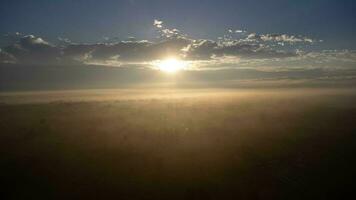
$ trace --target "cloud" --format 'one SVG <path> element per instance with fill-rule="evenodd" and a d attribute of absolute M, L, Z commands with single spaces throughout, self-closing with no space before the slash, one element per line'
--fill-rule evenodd
<path fill-rule="evenodd" d="M 225 35 L 215 40 L 211 40 L 191 37 L 177 29 L 166 26 L 163 21 L 156 19 L 153 23 L 158 35 L 156 39 L 150 41 L 133 38 L 129 38 L 123 41 L 119 40 L 111 40 L 107 39 L 104 43 L 75 43 L 69 39 L 59 37 L 57 43 L 51 43 L 40 37 L 32 35 L 14 34 L 11 36 L 12 42 L 0 50 L 0 62 L 7 63 L 50 65 L 54 64 L 58 65 L 75 64 L 92 64 L 120 66 L 137 66 L 148 67 L 157 60 L 164 59 L 168 57 L 176 57 L 192 63 L 191 69 L 195 70 L 208 69 L 245 68 L 274 69 L 279 70 L 283 69 L 308 68 L 323 68 L 335 66 L 349 67 L 354 67 L 356 62 L 355 52 L 351 51 L 332 51 L 307 52 L 307 45 L 315 44 L 317 40 L 302 36 L 298 36 L 283 34 L 265 34 L 249 33 L 243 30 L 237 30 L 229 29 Z"/>
<path fill-rule="evenodd" d="M 154 20 L 153 26 L 154 25 L 159 35 L 158 38 L 164 39 L 173 38 L 182 38 L 187 39 L 187 35 L 182 33 L 181 31 L 175 28 L 167 28 L 163 23 L 163 21 L 158 20 Z"/>
<path fill-rule="evenodd" d="M 155 19 L 153 25 L 158 28 L 162 28 L 162 26 L 163 22 L 159 20 Z"/>
<path fill-rule="evenodd" d="M 3 46 L 7 46 L 12 44 L 19 40 L 22 36 L 23 38 L 23 34 L 19 32 L 14 32 L 16 33 L 8 33 L 4 34 L 0 41 L 0 45 Z"/>
<path fill-rule="evenodd" d="M 246 58 L 278 58 L 285 57 L 296 56 L 295 52 L 288 52 L 280 50 L 276 50 L 272 49 L 265 45 L 261 44 L 251 43 L 247 43 L 241 40 L 234 40 L 222 41 L 218 42 L 211 40 L 196 40 L 190 44 L 185 50 L 187 58 L 196 59 L 210 59 L 218 57 L 231 56 L 235 56 L 241 58 L 241 57 Z"/>
<path fill-rule="evenodd" d="M 254 42 L 276 42 L 280 44 L 285 43 L 293 44 L 298 43 L 312 43 L 316 42 L 312 39 L 307 37 L 298 37 L 293 35 L 281 34 L 264 34 L 250 33 L 245 40 L 245 41 Z"/>
<path fill-rule="evenodd" d="M 235 33 L 243 33 L 247 31 L 241 30 L 235 30 Z"/>
<path fill-rule="evenodd" d="M 261 38 L 264 41 L 270 41 L 281 42 L 296 43 L 300 42 L 309 43 L 313 43 L 313 40 L 309 38 L 305 37 L 297 37 L 292 35 L 282 34 L 267 34 L 265 35 L 261 35 L 260 39 Z"/>
<path fill-rule="evenodd" d="M 5 52 L 13 56 L 17 62 L 21 63 L 30 64 L 45 64 L 52 63 L 56 62 L 61 55 L 61 50 L 56 46 L 52 45 L 48 42 L 39 37 L 35 37 L 34 35 L 28 35 L 21 37 L 18 41 L 11 45 L 4 48 Z"/>
<path fill-rule="evenodd" d="M 42 38 L 33 36 L 34 35 L 28 35 L 23 37 L 22 37 L 20 41 L 21 45 L 25 46 L 24 47 L 28 46 L 26 47 L 31 47 L 35 45 L 50 46 L 51 46 L 48 42 L 43 40 Z"/>
<path fill-rule="evenodd" d="M 114 60 L 117 63 L 137 63 L 141 62 L 143 63 L 165 58 L 174 55 L 180 58 L 181 49 L 188 45 L 190 41 L 183 38 L 170 38 L 154 42 L 150 42 L 146 40 L 128 41 L 122 41 L 117 43 L 113 43 L 87 44 L 76 44 L 70 45 L 63 49 L 63 57 L 67 59 L 71 59 L 88 63 L 94 62 L 97 63 L 108 61 L 112 63 Z"/>
<path fill-rule="evenodd" d="M 0 63 L 14 63 L 16 62 L 16 58 L 12 55 L 6 52 L 1 49 L 0 50 Z"/>
<path fill-rule="evenodd" d="M 63 44 L 61 45 L 67 45 L 72 44 L 72 41 L 70 39 L 66 38 L 59 37 L 57 38 L 59 42 L 59 45 Z"/>

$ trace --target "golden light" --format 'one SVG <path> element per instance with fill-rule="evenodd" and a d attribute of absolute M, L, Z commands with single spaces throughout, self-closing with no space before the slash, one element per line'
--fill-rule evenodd
<path fill-rule="evenodd" d="M 170 59 L 160 60 L 155 63 L 155 66 L 159 67 L 157 68 L 160 70 L 167 73 L 176 73 L 178 71 L 183 70 L 186 66 L 187 65 L 186 62 L 173 58 L 168 58 Z"/>

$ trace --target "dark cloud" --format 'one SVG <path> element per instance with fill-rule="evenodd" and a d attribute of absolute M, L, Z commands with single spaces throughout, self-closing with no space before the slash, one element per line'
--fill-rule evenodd
<path fill-rule="evenodd" d="M 0 63 L 14 63 L 16 62 L 16 58 L 12 55 L 0 49 Z"/>
<path fill-rule="evenodd" d="M 272 49 L 268 46 L 263 44 L 249 43 L 239 40 L 232 40 L 220 42 L 209 40 L 197 40 L 190 44 L 185 50 L 187 57 L 193 59 L 210 59 L 214 57 L 235 56 L 241 58 L 262 58 L 260 59 L 269 58 L 281 58 L 285 57 L 296 56 L 296 52 L 287 52 L 285 51 Z"/>
<path fill-rule="evenodd" d="M 303 44 L 311 44 L 315 41 L 306 37 L 283 34 L 262 34 L 250 33 L 240 30 L 228 30 L 228 35 L 225 35 L 217 40 L 195 39 L 189 37 L 180 31 L 174 28 L 168 28 L 161 20 L 155 20 L 153 24 L 158 34 L 158 38 L 152 41 L 142 40 L 131 38 L 125 41 L 113 41 L 107 40 L 103 43 L 86 44 L 84 43 L 75 43 L 67 38 L 58 38 L 59 43 L 53 44 L 39 37 L 32 35 L 23 35 L 19 33 L 11 35 L 12 43 L 3 48 L 0 52 L 0 62 L 15 62 L 23 64 L 71 64 L 75 63 L 90 64 L 109 64 L 121 66 L 122 65 L 139 64 L 146 65 L 156 60 L 164 59 L 168 57 L 174 57 L 193 62 L 203 62 L 220 67 L 223 65 L 249 65 L 252 63 L 254 66 L 261 61 L 265 63 L 273 63 L 283 61 L 293 63 L 292 57 L 297 62 L 303 63 L 304 59 L 313 62 L 311 57 L 316 55 L 300 51 L 295 48 L 296 43 L 299 49 Z M 324 53 L 319 54 L 317 59 L 325 62 L 330 61 L 322 56 L 326 55 L 335 60 L 333 62 L 339 58 L 341 54 L 333 55 Z M 348 58 L 352 64 L 355 62 L 355 57 Z M 354 54 L 354 52 L 346 52 L 345 55 Z M 284 44 L 289 45 L 287 49 Z M 243 32 L 245 34 L 235 34 Z M 229 57 L 228 62 L 226 57 Z"/>
<path fill-rule="evenodd" d="M 18 41 L 11 45 L 4 48 L 5 52 L 13 56 L 17 62 L 27 64 L 44 64 L 53 63 L 57 62 L 61 55 L 61 49 L 56 46 L 51 45 L 51 44 L 39 37 L 36 37 L 32 35 L 26 35 L 28 36 L 21 37 Z"/>
<path fill-rule="evenodd" d="M 181 49 L 188 45 L 190 42 L 189 40 L 182 38 L 169 38 L 154 42 L 150 42 L 145 40 L 137 41 L 123 41 L 116 43 L 85 44 L 72 44 L 63 49 L 63 57 L 68 58 L 85 61 L 93 60 L 98 61 L 104 61 L 110 59 L 114 59 L 118 61 L 127 62 L 148 62 L 150 61 L 164 58 L 170 55 L 175 55 L 179 56 L 181 53 Z"/>
<path fill-rule="evenodd" d="M 0 39 L 0 43 L 1 47 L 8 46 L 13 44 L 18 41 L 22 36 L 23 38 L 23 34 L 19 32 L 14 32 L 16 33 L 7 33 L 1 36 L 3 37 Z"/>

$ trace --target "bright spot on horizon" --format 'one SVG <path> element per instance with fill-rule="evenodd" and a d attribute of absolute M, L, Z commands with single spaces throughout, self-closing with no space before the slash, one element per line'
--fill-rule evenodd
<path fill-rule="evenodd" d="M 172 74 L 176 73 L 178 71 L 182 70 L 186 67 L 187 63 L 181 60 L 179 60 L 175 58 L 167 58 L 169 59 L 161 60 L 157 61 L 155 64 L 156 67 L 161 71 Z"/>

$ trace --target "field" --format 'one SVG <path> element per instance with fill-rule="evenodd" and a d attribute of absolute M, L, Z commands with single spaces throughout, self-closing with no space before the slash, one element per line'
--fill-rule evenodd
<path fill-rule="evenodd" d="M 0 95 L 0 176 L 2 183 L 1 193 L 10 199 L 313 199 L 340 198 L 352 189 L 353 178 L 356 165 L 355 153 L 356 147 L 356 91 L 349 89 L 316 89 L 202 90 L 168 90 L 106 90 L 29 93 L 5 93 Z"/>

